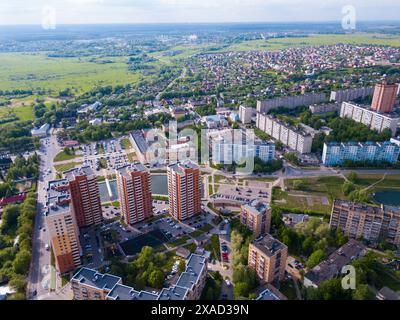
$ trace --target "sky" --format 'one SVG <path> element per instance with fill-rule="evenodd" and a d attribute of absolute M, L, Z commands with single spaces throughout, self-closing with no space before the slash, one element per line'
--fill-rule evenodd
<path fill-rule="evenodd" d="M 341 21 L 343 16 L 342 10 L 344 6 L 351 5 L 355 8 L 356 16 L 358 21 L 377 20 L 400 20 L 400 0 L 395 0 L 0 0 L 0 24 L 5 25 L 32 24 L 42 24 L 43 19 L 50 15 L 55 18 L 57 24 L 127 23 L 158 23 L 237 22 L 264 22 Z"/>

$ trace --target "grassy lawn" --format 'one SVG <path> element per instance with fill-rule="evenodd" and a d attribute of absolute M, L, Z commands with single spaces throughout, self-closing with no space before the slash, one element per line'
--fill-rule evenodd
<path fill-rule="evenodd" d="M 170 247 L 175 247 L 183 245 L 190 239 L 190 237 L 186 235 L 179 239 L 171 242 L 169 242 L 166 244 Z"/>
<path fill-rule="evenodd" d="M 56 171 L 61 172 L 67 171 L 83 164 L 82 162 L 71 162 L 73 163 L 69 163 L 60 165 L 56 165 L 54 166 L 56 170 Z"/>
<path fill-rule="evenodd" d="M 132 147 L 132 145 L 129 139 L 127 138 L 123 139 L 122 138 L 121 142 L 120 142 L 123 149 L 131 149 Z"/>
<path fill-rule="evenodd" d="M 108 167 L 107 160 L 105 158 L 101 158 L 99 161 L 100 163 L 100 167 L 104 169 L 107 169 Z"/>
<path fill-rule="evenodd" d="M 213 191 L 212 180 L 212 176 L 209 176 L 208 179 L 209 183 L 208 188 L 209 186 L 209 193 L 210 197 L 214 192 Z"/>
<path fill-rule="evenodd" d="M 279 291 L 283 294 L 290 300 L 297 300 L 296 290 L 295 289 L 294 284 L 292 280 L 285 280 L 281 282 L 280 285 Z"/>
<path fill-rule="evenodd" d="M 400 189 L 400 175 L 387 175 L 384 180 L 380 182 L 372 188 L 375 191 L 389 189 Z M 383 178 L 383 175 L 369 174 L 361 174 L 363 175 L 358 175 L 358 177 L 355 183 L 361 186 L 367 187 L 379 181 Z"/>
<path fill-rule="evenodd" d="M 182 247 L 188 250 L 192 253 L 194 253 L 195 252 L 197 247 L 196 244 L 192 243 L 184 246 Z"/>
<path fill-rule="evenodd" d="M 128 160 L 131 164 L 132 163 L 136 161 L 137 160 L 136 155 L 136 153 L 132 152 L 134 153 L 131 153 L 127 154 Z"/>
<path fill-rule="evenodd" d="M 200 236 L 206 232 L 200 230 L 196 230 L 191 233 L 190 234 L 191 237 L 195 238 Z"/>
<path fill-rule="evenodd" d="M 285 182 L 285 186 L 290 190 L 294 190 L 293 183 L 294 185 L 294 181 L 301 181 L 303 186 L 301 191 L 305 191 L 308 193 L 317 193 L 327 195 L 332 198 L 343 198 L 344 196 L 342 190 L 342 186 L 344 182 L 344 179 L 340 177 L 316 177 L 314 178 L 292 179 L 287 179 Z"/>
<path fill-rule="evenodd" d="M 75 159 L 78 156 L 73 153 L 68 154 L 63 151 L 55 155 L 54 162 L 59 162 L 71 160 Z"/>

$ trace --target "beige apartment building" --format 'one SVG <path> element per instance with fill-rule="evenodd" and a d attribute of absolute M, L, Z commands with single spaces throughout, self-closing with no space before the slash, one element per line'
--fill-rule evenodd
<path fill-rule="evenodd" d="M 99 190 L 96 176 L 90 166 L 86 166 L 74 169 L 64 172 L 64 176 L 68 180 L 72 207 L 77 222 L 79 227 L 87 227 L 87 226 L 100 224 L 103 220 L 101 203 Z"/>
<path fill-rule="evenodd" d="M 351 238 L 359 238 L 361 237 L 369 241 L 375 242 L 382 239 L 387 241 L 396 245 L 400 245 L 400 212 L 398 208 L 386 206 L 379 207 L 341 200 L 335 200 L 332 211 L 330 222 L 330 228 L 340 228 L 345 234 Z"/>
<path fill-rule="evenodd" d="M 131 225 L 142 221 L 152 216 L 153 214 L 151 191 L 151 179 L 149 171 L 141 164 L 131 164 L 117 169 L 116 172 L 117 185 L 122 216 L 123 216 L 126 223 Z"/>
<path fill-rule="evenodd" d="M 49 234 L 51 246 L 55 259 L 57 271 L 62 274 L 72 271 L 81 266 L 79 235 L 79 231 L 75 217 L 71 209 L 70 201 L 71 201 L 68 189 L 68 180 L 58 180 L 49 182 L 48 197 L 48 206 L 46 220 L 47 227 Z"/>
<path fill-rule="evenodd" d="M 269 283 L 276 281 L 281 281 L 284 277 L 288 252 L 288 247 L 268 234 L 255 240 L 250 243 L 249 248 L 248 264 L 250 268 L 254 269 L 261 281 Z"/>
<path fill-rule="evenodd" d="M 270 229 L 271 219 L 271 208 L 265 203 L 258 200 L 253 200 L 250 204 L 242 205 L 241 209 L 240 220 L 243 225 L 245 225 L 252 231 L 256 238 L 263 234 L 268 233 Z"/>
<path fill-rule="evenodd" d="M 169 205 L 170 209 L 170 215 L 177 220 L 185 220 L 194 216 L 201 212 L 201 194 L 200 171 L 199 167 L 192 162 L 188 161 L 187 162 L 170 165 L 167 170 L 168 182 Z"/>

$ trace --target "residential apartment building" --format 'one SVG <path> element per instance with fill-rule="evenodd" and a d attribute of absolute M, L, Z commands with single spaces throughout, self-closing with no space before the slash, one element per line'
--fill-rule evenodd
<path fill-rule="evenodd" d="M 387 84 L 387 82 L 385 82 L 376 85 L 372 102 L 371 109 L 381 113 L 390 113 L 392 112 L 396 102 L 399 89 L 399 85 L 395 84 Z"/>
<path fill-rule="evenodd" d="M 170 165 L 167 170 L 168 183 L 169 205 L 170 215 L 177 220 L 185 220 L 194 216 L 201 212 L 201 193 L 200 170 L 198 166 L 192 162 L 188 161 L 187 162 Z"/>
<path fill-rule="evenodd" d="M 351 262 L 365 254 L 366 248 L 362 243 L 351 238 L 347 243 L 330 255 L 328 259 L 323 261 L 305 274 L 303 283 L 305 287 L 311 287 L 318 288 L 323 281 L 329 280 L 334 278 L 340 275 L 343 267 L 347 265 L 351 264 Z"/>
<path fill-rule="evenodd" d="M 306 154 L 311 152 L 312 144 L 313 140 L 312 135 L 306 132 L 301 128 L 295 128 L 285 123 L 270 115 L 259 113 L 258 112 L 256 124 L 259 129 L 271 136 L 275 139 L 281 142 L 285 145 L 298 152 L 302 154 Z"/>
<path fill-rule="evenodd" d="M 400 115 L 394 114 L 382 114 L 370 109 L 366 107 L 359 106 L 351 103 L 343 102 L 341 107 L 340 116 L 342 118 L 349 118 L 357 122 L 362 123 L 369 127 L 371 129 L 376 131 L 381 132 L 385 129 L 389 129 L 392 131 L 392 135 L 395 137 L 398 126 L 400 122 Z"/>
<path fill-rule="evenodd" d="M 400 245 L 400 208 L 386 206 L 378 207 L 342 200 L 334 200 L 330 222 L 330 228 L 340 228 L 345 234 L 351 238 L 362 238 L 372 242 L 376 242 L 382 239 L 388 242 L 396 245 Z"/>
<path fill-rule="evenodd" d="M 323 104 L 317 104 L 309 106 L 309 109 L 312 114 L 322 114 L 330 112 L 337 112 L 339 113 L 341 108 L 341 104 L 337 103 L 327 103 Z"/>
<path fill-rule="evenodd" d="M 362 87 L 360 88 L 355 88 L 332 91 L 330 97 L 330 101 L 334 101 L 339 104 L 343 103 L 341 102 L 346 102 L 353 101 L 360 98 L 365 98 L 369 96 L 372 96 L 374 92 L 374 87 Z"/>
<path fill-rule="evenodd" d="M 164 288 L 158 293 L 154 293 L 146 291 L 138 291 L 131 287 L 123 285 L 121 278 L 107 274 L 101 274 L 96 271 L 91 269 L 83 268 L 74 275 L 71 281 L 71 284 L 75 300 L 199 300 L 202 291 L 204 287 L 207 274 L 207 259 L 203 256 L 192 254 L 187 261 L 185 271 L 180 275 L 176 284 L 168 288 Z"/>
<path fill-rule="evenodd" d="M 398 160 L 400 155 L 400 146 L 388 141 L 384 142 L 373 142 L 357 143 L 353 142 L 347 143 L 339 143 L 333 142 L 324 144 L 322 159 L 323 164 L 327 166 L 332 166 L 343 165 L 346 160 L 356 162 L 382 162 L 395 164 Z"/>
<path fill-rule="evenodd" d="M 252 231 L 256 238 L 267 233 L 269 233 L 270 229 L 271 221 L 271 217 L 272 211 L 268 204 L 258 200 L 254 200 L 249 204 L 243 205 L 241 206 L 240 221 L 243 225 L 245 225 Z"/>
<path fill-rule="evenodd" d="M 272 99 L 261 101 L 257 101 L 257 112 L 262 113 L 266 113 L 272 110 L 277 108 L 282 107 L 293 109 L 300 106 L 304 106 L 316 104 L 326 101 L 326 97 L 325 93 L 314 93 L 308 94 L 301 95 L 280 97 Z"/>
<path fill-rule="evenodd" d="M 250 124 L 252 120 L 252 117 L 254 109 L 252 107 L 246 106 L 241 105 L 239 108 L 239 113 L 240 121 L 244 124 Z"/>
<path fill-rule="evenodd" d="M 118 284 L 122 284 L 122 279 L 116 276 L 108 274 L 101 274 L 95 270 L 86 268 L 82 268 L 75 274 L 71 280 L 71 286 L 75 300 L 106 300 L 107 296 L 114 287 Z"/>
<path fill-rule="evenodd" d="M 47 211 L 45 219 L 52 249 L 55 259 L 56 268 L 59 273 L 63 274 L 72 271 L 81 266 L 81 249 L 79 241 L 79 231 L 75 217 L 70 202 L 69 185 L 68 180 L 63 179 L 49 182 L 47 198 Z"/>
<path fill-rule="evenodd" d="M 79 227 L 83 227 L 100 224 L 103 220 L 101 203 L 99 189 L 96 176 L 90 166 L 85 166 L 80 168 L 77 168 L 64 172 L 64 176 L 68 180 L 71 199 L 72 209 Z"/>
<path fill-rule="evenodd" d="M 253 134 L 250 134 L 246 131 L 222 130 L 224 131 L 210 131 L 209 136 L 211 154 L 211 158 L 214 164 L 225 164 L 240 163 L 242 159 L 258 157 L 265 162 L 271 162 L 275 157 L 275 143 L 268 141 L 264 141 L 258 138 Z"/>
<path fill-rule="evenodd" d="M 142 221 L 152 216 L 153 212 L 151 190 L 151 179 L 149 171 L 141 164 L 132 164 L 116 169 L 116 176 L 121 212 L 126 223 L 131 225 Z"/>
<path fill-rule="evenodd" d="M 266 235 L 251 242 L 249 246 L 249 252 L 248 263 L 249 267 L 255 270 L 261 281 L 269 283 L 276 281 L 281 281 L 284 277 L 288 250 L 287 246 L 274 238 L 269 234 Z"/>

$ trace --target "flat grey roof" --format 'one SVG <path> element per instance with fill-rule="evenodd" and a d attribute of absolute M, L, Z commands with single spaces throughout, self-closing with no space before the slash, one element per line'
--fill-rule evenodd
<path fill-rule="evenodd" d="M 95 270 L 90 269 L 86 268 L 82 268 L 73 276 L 72 280 L 78 281 L 79 283 L 87 285 L 96 288 L 101 289 L 105 289 L 110 290 L 114 288 L 116 284 L 120 282 L 122 278 L 108 274 L 103 274 L 99 273 Z"/>
<path fill-rule="evenodd" d="M 119 284 L 118 284 L 108 293 L 107 298 L 109 298 L 115 300 L 157 300 L 158 296 L 158 295 L 143 291 L 136 291 L 134 288 Z"/>
<path fill-rule="evenodd" d="M 116 171 L 120 174 L 126 177 L 130 176 L 130 172 L 147 172 L 147 169 L 141 164 L 128 164 L 128 165 L 121 167 L 117 168 Z"/>
<path fill-rule="evenodd" d="M 197 283 L 201 273 L 204 268 L 206 263 L 207 263 L 205 257 L 198 255 L 192 254 L 187 264 L 185 272 L 182 273 L 179 278 L 175 286 L 179 286 L 185 288 L 192 289 L 193 285 Z"/>
<path fill-rule="evenodd" d="M 83 166 L 79 168 L 76 168 L 66 171 L 63 173 L 66 179 L 67 179 L 70 181 L 75 180 L 76 177 L 81 176 L 92 176 L 95 174 L 90 166 Z"/>
<path fill-rule="evenodd" d="M 278 240 L 273 237 L 269 234 L 267 234 L 264 236 L 259 238 L 252 241 L 251 244 L 255 246 L 256 248 L 260 250 L 265 254 L 270 257 L 275 255 L 277 251 L 286 248 L 286 245 L 285 245 Z"/>
<path fill-rule="evenodd" d="M 158 300 L 184 300 L 185 296 L 186 297 L 188 290 L 187 288 L 183 288 L 178 286 L 173 286 L 175 287 L 165 288 L 163 289 L 160 294 Z"/>

